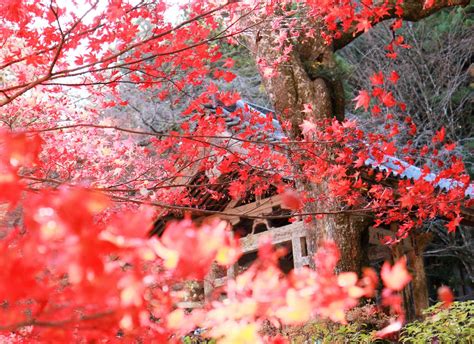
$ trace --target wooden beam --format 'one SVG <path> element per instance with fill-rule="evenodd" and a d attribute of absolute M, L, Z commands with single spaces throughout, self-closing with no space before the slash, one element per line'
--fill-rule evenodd
<path fill-rule="evenodd" d="M 234 208 L 226 209 L 226 213 L 230 214 L 232 215 L 220 215 L 220 218 L 229 221 L 233 226 L 240 220 L 239 216 L 242 215 L 256 216 L 263 215 L 267 213 L 271 212 L 272 208 L 273 207 L 281 204 L 281 195 L 276 195 L 271 197 L 247 204 Z"/>
<path fill-rule="evenodd" d="M 184 301 L 186 302 L 179 302 L 177 305 L 178 308 L 185 309 L 189 309 L 202 308 L 204 305 L 204 303 L 202 302 Z"/>
<path fill-rule="evenodd" d="M 231 209 L 234 209 L 237 204 L 241 199 L 239 197 L 238 199 L 234 199 L 230 201 L 228 205 L 226 206 L 224 211 L 227 212 Z"/>
<path fill-rule="evenodd" d="M 260 233 L 252 235 L 249 235 L 240 239 L 241 248 L 243 253 L 248 253 L 257 251 L 259 245 L 260 239 L 269 235 L 271 236 L 272 242 L 273 244 L 277 244 L 285 242 L 291 241 L 294 236 L 305 236 L 305 230 L 303 221 L 299 221 L 288 225 L 276 228 Z"/>

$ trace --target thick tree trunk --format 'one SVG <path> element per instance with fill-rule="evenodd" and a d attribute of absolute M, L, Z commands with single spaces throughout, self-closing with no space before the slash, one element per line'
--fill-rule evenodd
<path fill-rule="evenodd" d="M 291 53 L 287 61 L 279 65 L 276 76 L 269 78 L 264 78 L 265 87 L 274 105 L 275 111 L 291 124 L 291 128 L 286 134 L 292 141 L 302 137 L 300 127 L 304 119 L 316 122 L 335 117 L 339 120 L 344 120 L 344 96 L 342 82 L 336 78 L 329 77 L 320 71 L 333 71 L 335 67 L 333 48 L 325 43 L 320 36 L 297 44 Z M 307 226 L 308 249 L 310 256 L 316 251 L 319 243 L 323 240 L 333 240 L 341 250 L 341 259 L 338 267 L 338 271 L 360 271 L 362 264 L 367 261 L 367 235 L 363 235 L 368 228 L 366 219 L 360 216 L 351 216 L 344 214 L 327 215 L 321 219 L 315 219 Z M 262 26 L 248 42 L 255 54 L 256 60 L 275 61 L 282 55 L 278 47 L 278 38 L 269 27 Z M 296 180 L 297 187 L 301 190 L 305 190 L 309 196 L 315 199 L 322 195 L 328 195 L 329 191 L 325 180 L 318 184 L 303 180 Z M 335 210 L 334 203 L 330 209 L 326 202 L 315 201 L 305 205 L 304 212 L 315 213 Z M 304 174 L 298 162 L 289 160 L 293 163 L 294 174 L 298 176 Z M 310 114 L 303 112 L 304 104 L 310 105 L 314 111 Z"/>
<path fill-rule="evenodd" d="M 313 252 L 317 250 L 318 244 L 321 240 L 331 240 L 335 242 L 340 249 L 341 259 L 337 267 L 337 271 L 354 271 L 360 273 L 363 266 L 368 264 L 368 238 L 366 234 L 368 228 L 367 219 L 361 216 L 337 215 L 333 215 L 315 220 L 307 227 L 309 242 L 311 243 L 310 248 Z M 309 204 L 306 208 L 312 208 L 313 204 Z"/>

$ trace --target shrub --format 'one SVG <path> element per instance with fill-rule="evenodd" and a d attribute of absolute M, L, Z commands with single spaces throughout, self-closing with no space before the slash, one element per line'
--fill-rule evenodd
<path fill-rule="evenodd" d="M 441 302 L 427 309 L 424 313 L 426 317 L 423 321 L 417 321 L 407 324 L 402 331 L 400 339 L 400 343 L 471 343 L 474 339 L 474 301 L 469 301 L 465 302 L 454 302 L 449 309 L 443 309 Z"/>

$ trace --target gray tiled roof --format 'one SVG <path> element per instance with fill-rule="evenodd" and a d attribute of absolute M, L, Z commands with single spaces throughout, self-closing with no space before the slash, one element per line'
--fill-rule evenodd
<path fill-rule="evenodd" d="M 372 158 L 368 158 L 365 162 L 365 165 L 377 169 L 388 172 L 397 177 L 404 179 L 417 180 L 423 177 L 423 179 L 429 182 L 435 181 L 437 179 L 437 175 L 433 173 L 429 173 L 424 175 L 421 169 L 395 157 L 386 155 L 381 163 L 378 162 Z M 452 179 L 442 178 L 434 184 L 441 190 L 448 191 L 457 187 L 463 187 L 463 184 Z M 470 184 L 465 192 L 465 196 L 469 198 L 474 198 L 474 184 Z"/>
<path fill-rule="evenodd" d="M 386 155 L 381 163 L 370 157 L 365 161 L 365 165 L 372 168 L 391 173 L 393 176 L 404 179 L 417 180 L 423 177 L 424 180 L 431 182 L 437 180 L 437 175 L 433 173 L 426 174 L 424 175 L 421 169 L 395 157 Z M 250 117 L 255 114 L 265 119 L 269 113 L 273 113 L 272 110 L 239 99 L 233 106 L 223 108 L 224 115 L 226 123 L 230 131 L 236 132 L 246 128 L 250 125 Z M 274 130 L 272 133 L 267 134 L 266 140 L 270 142 L 277 142 L 285 138 L 281 125 L 277 119 L 272 119 Z M 456 187 L 463 187 L 461 183 L 452 179 L 441 178 L 436 183 L 436 187 L 444 191 L 448 191 Z M 239 109 L 245 110 L 247 105 L 253 112 L 242 111 L 244 121 L 242 122 L 240 118 L 235 116 L 231 116 L 231 113 Z M 474 184 L 470 184 L 465 193 L 466 197 L 474 199 Z M 261 126 L 257 125 L 258 130 Z"/>
<path fill-rule="evenodd" d="M 250 117 L 253 115 L 257 115 L 263 118 L 267 118 L 267 114 L 273 114 L 272 110 L 241 100 L 239 100 L 232 106 L 222 108 L 224 113 L 225 120 L 228 128 L 235 133 L 244 129 L 250 125 Z M 285 138 L 282 128 L 279 122 L 276 118 L 272 118 L 272 122 L 274 129 L 272 133 L 266 133 L 266 140 L 270 142 L 278 142 Z M 236 116 L 231 116 L 231 113 L 238 109 L 242 109 L 243 121 L 241 121 L 241 118 Z M 246 111 L 246 106 L 252 110 L 252 114 Z M 260 125 L 256 125 L 256 129 L 260 129 L 264 126 Z"/>

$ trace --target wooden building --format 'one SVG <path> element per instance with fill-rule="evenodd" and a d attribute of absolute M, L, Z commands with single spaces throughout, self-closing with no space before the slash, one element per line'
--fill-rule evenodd
<path fill-rule="evenodd" d="M 284 272 L 310 265 L 311 258 L 308 254 L 306 229 L 302 218 L 292 217 L 291 212 L 282 207 L 281 197 L 272 186 L 262 197 L 256 197 L 250 194 L 241 199 L 231 199 L 227 189 L 233 177 L 232 173 L 219 176 L 215 185 L 207 186 L 205 190 L 197 186 L 205 184 L 208 180 L 205 174 L 201 172 L 186 179 L 177 181 L 179 185 L 187 184 L 190 196 L 195 199 L 195 208 L 194 217 L 197 222 L 210 217 L 218 217 L 229 222 L 240 239 L 243 255 L 237 264 L 225 270 L 215 267 L 204 283 L 204 297 L 208 296 L 217 288 L 225 284 L 227 279 L 232 278 L 255 260 L 259 242 L 263 236 L 270 236 L 274 245 L 286 247 L 288 255 L 281 260 L 281 267 Z M 413 275 L 413 282 L 405 293 L 406 304 L 414 304 L 414 309 L 408 310 L 412 318 L 421 315 L 421 310 L 428 307 L 427 283 L 423 263 L 423 253 L 430 239 L 430 235 L 426 233 L 414 233 L 396 245 L 388 246 L 383 243 L 388 237 L 395 238 L 398 224 L 394 223 L 388 228 L 375 228 L 369 225 L 367 229 L 366 242 L 368 260 L 373 263 L 396 259 L 405 254 L 408 258 L 409 268 Z M 370 171 L 382 172 L 387 175 L 383 182 L 395 189 L 400 179 L 416 179 L 435 180 L 435 174 L 425 176 L 420 169 L 394 157 L 388 156 L 381 164 L 372 159 L 367 159 L 362 175 L 368 183 L 376 183 Z M 167 220 L 184 216 L 181 212 L 171 213 L 157 219 L 153 233 L 158 234 L 162 232 Z M 181 306 L 187 308 L 199 307 L 204 299 L 199 296 L 183 301 Z M 234 111 L 236 107 L 244 108 L 250 106 L 252 110 L 261 112 L 261 116 L 270 111 L 241 101 L 228 111 Z M 463 208 L 463 222 L 474 225 L 474 209 Z M 436 185 L 441 192 L 456 186 L 451 180 L 442 179 Z M 466 197 L 474 199 L 474 187 L 472 184 L 466 192 Z M 274 140 L 278 142 L 282 134 L 278 123 Z M 234 124 L 229 119 L 230 127 Z M 218 193 L 220 197 L 212 197 Z M 204 210 L 200 214 L 199 209 Z"/>

